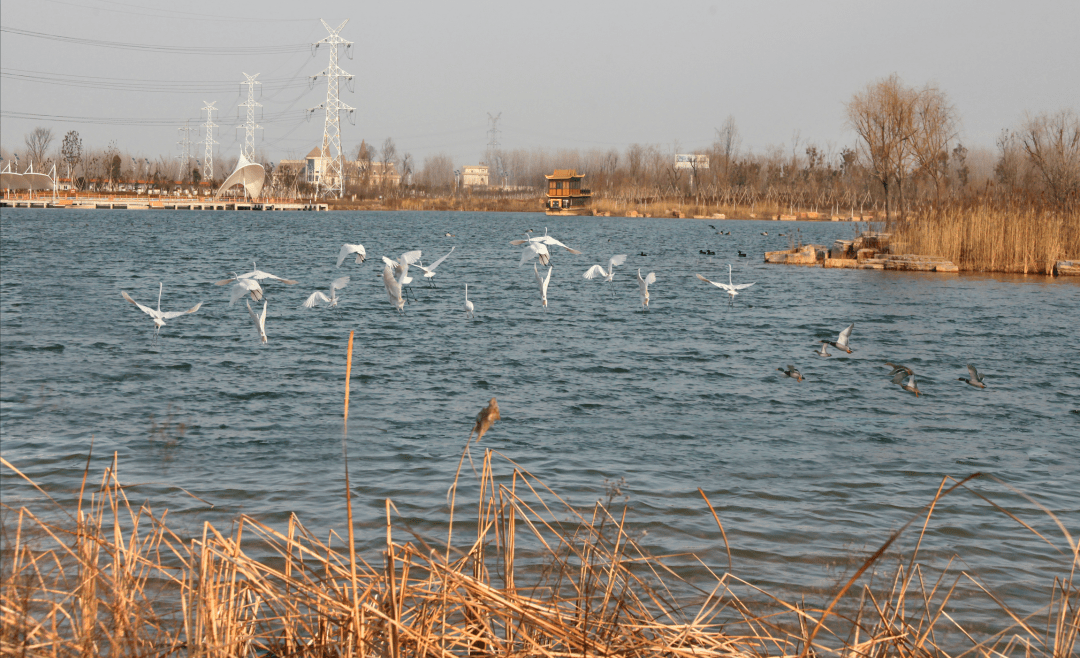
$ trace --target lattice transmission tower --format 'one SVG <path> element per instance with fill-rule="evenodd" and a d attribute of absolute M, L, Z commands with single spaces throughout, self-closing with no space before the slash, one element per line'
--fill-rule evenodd
<path fill-rule="evenodd" d="M 203 178 L 208 181 L 213 181 L 214 177 L 213 168 L 213 144 L 217 143 L 213 138 L 213 129 L 218 125 L 213 123 L 211 113 L 218 109 L 214 106 L 216 102 L 210 102 L 204 101 L 204 109 L 207 114 L 207 119 L 203 126 L 205 132 L 204 137 L 205 146 L 204 151 Z"/>
<path fill-rule="evenodd" d="M 177 143 L 181 148 L 182 153 L 177 156 L 181 166 L 180 179 L 183 181 L 190 172 L 188 169 L 191 159 L 191 147 L 193 143 L 190 139 L 190 132 L 198 129 L 189 125 L 186 125 L 177 129 L 184 136 Z"/>
<path fill-rule="evenodd" d="M 353 76 L 344 71 L 338 64 L 340 47 L 344 46 L 350 59 L 352 42 L 346 40 L 340 36 L 340 32 L 348 22 L 348 18 L 334 29 L 324 20 L 320 20 L 330 34 L 321 40 L 313 44 L 315 48 L 323 44 L 330 45 L 330 58 L 328 67 L 319 74 L 312 76 L 312 85 L 319 76 L 327 76 L 327 97 L 325 103 L 308 110 L 312 112 L 321 109 L 325 110 L 324 132 L 321 149 L 323 168 L 318 183 L 320 194 L 342 196 L 344 192 L 344 170 L 341 144 L 340 121 L 340 111 L 348 112 L 350 117 L 356 109 L 341 102 L 339 96 L 339 78 L 345 78 L 347 83 L 352 81 Z"/>
<path fill-rule="evenodd" d="M 490 127 L 487 132 L 489 139 L 487 147 L 490 151 L 498 151 L 500 147 L 498 123 L 501 117 L 501 111 L 499 114 L 493 117 L 489 112 L 488 116 Z"/>
<path fill-rule="evenodd" d="M 246 79 L 242 84 L 248 85 L 248 96 L 247 101 L 238 107 L 247 107 L 247 118 L 244 125 L 245 129 L 245 141 L 242 153 L 247 160 L 254 162 L 255 157 L 254 148 L 255 134 L 255 130 L 262 127 L 255 124 L 255 108 L 263 106 L 255 101 L 254 87 L 263 83 L 256 80 L 258 74 L 250 75 L 243 73 Z"/>

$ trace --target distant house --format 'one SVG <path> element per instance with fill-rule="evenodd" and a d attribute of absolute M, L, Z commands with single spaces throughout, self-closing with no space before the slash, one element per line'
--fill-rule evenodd
<path fill-rule="evenodd" d="M 395 163 L 391 162 L 386 163 L 380 162 L 370 162 L 370 176 L 369 181 L 371 185 L 380 186 L 397 186 L 401 184 L 401 176 L 396 169 Z"/>
<path fill-rule="evenodd" d="M 316 147 L 309 152 L 305 158 L 306 162 L 305 179 L 308 183 L 330 187 L 334 187 L 338 181 L 334 178 L 323 180 L 327 173 L 332 158 L 323 157 L 322 148 Z"/>
<path fill-rule="evenodd" d="M 481 164 L 473 166 L 463 166 L 461 170 L 462 185 L 467 187 L 470 186 L 489 186 L 489 166 Z"/>

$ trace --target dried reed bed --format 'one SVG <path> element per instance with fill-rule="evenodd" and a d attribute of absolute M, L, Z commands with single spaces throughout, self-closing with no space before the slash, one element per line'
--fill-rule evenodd
<path fill-rule="evenodd" d="M 927 208 L 916 212 L 906 220 L 892 225 L 894 252 L 941 256 L 949 259 L 964 271 L 976 271 L 1050 274 L 1056 261 L 1080 259 L 1080 210 L 1042 209 L 1030 205 L 1012 206 L 997 206 L 986 204 L 958 204 Z"/>
<path fill-rule="evenodd" d="M 1080 624 L 1080 591 L 1073 585 L 1078 551 L 1069 535 L 1071 566 L 1053 579 L 1053 594 L 1043 609 L 1028 617 L 1014 611 L 978 582 L 1002 610 L 998 631 L 984 637 L 971 636 L 966 652 L 950 654 L 939 646 L 939 635 L 957 631 L 949 615 L 950 599 L 964 575 L 934 577 L 915 560 L 918 548 L 882 589 L 864 580 L 908 526 L 927 528 L 935 503 L 977 475 L 941 488 L 922 513 L 894 534 L 821 609 L 774 599 L 770 606 L 754 606 L 744 594 L 761 592 L 731 574 L 700 565 L 713 581 L 704 591 L 684 581 L 659 558 L 645 553 L 629 535 L 624 510 L 616 515 L 600 504 L 585 510 L 570 505 L 513 462 L 488 450 L 479 466 L 476 515 L 468 518 L 465 536 L 454 537 L 453 514 L 446 543 L 421 536 L 395 520 L 393 502 L 386 500 L 386 550 L 373 563 L 355 557 L 335 534 L 318 538 L 293 517 L 286 528 L 273 528 L 243 515 L 227 536 L 207 522 L 199 536 L 182 538 L 169 528 L 165 515 L 132 506 L 116 474 L 116 459 L 71 516 L 51 522 L 28 508 L 7 511 L 13 518 L 4 528 L 0 645 L 4 656 L 56 656 L 327 657 L 336 656 L 673 656 L 837 656 L 852 658 L 947 656 L 1074 656 Z M 513 468 L 513 475 L 495 477 L 495 458 Z M 719 517 L 706 497 L 706 506 L 723 532 Z M 677 592 L 698 592 L 688 600 L 679 600 Z"/>

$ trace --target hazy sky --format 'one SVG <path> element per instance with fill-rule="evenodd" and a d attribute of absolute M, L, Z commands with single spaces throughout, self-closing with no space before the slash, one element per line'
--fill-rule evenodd
<path fill-rule="evenodd" d="M 457 165 L 479 161 L 488 139 L 488 113 L 500 115 L 502 148 L 622 149 L 634 142 L 687 151 L 708 146 L 728 115 L 734 116 L 746 147 L 759 152 L 772 145 L 790 149 L 795 138 L 837 150 L 856 141 L 844 124 L 844 102 L 870 82 L 895 72 L 909 85 L 936 84 L 947 93 L 962 119 L 960 138 L 966 145 L 991 147 L 1002 128 L 1015 126 L 1026 113 L 1080 107 L 1080 1 L 1051 2 L 721 2 L 714 0 L 675 2 L 289 2 L 50 0 L 6 0 L 0 5 L 2 78 L 0 140 L 5 149 L 22 148 L 24 134 L 38 125 L 50 126 L 58 137 L 76 128 L 88 147 L 103 147 L 111 140 L 139 157 L 176 156 L 179 124 L 199 125 L 203 101 L 217 101 L 218 154 L 238 154 L 244 131 L 236 129 L 242 72 L 260 73 L 263 120 L 257 143 L 271 161 L 303 155 L 321 141 L 324 116 L 318 111 L 305 122 L 303 110 L 326 100 L 324 78 L 309 89 L 308 78 L 327 66 L 327 49 L 313 53 L 307 45 L 327 35 L 320 18 L 334 25 L 350 18 L 341 35 L 354 42 L 351 60 L 342 55 L 342 68 L 355 76 L 352 93 L 342 88 L 342 101 L 357 108 L 354 125 L 342 118 L 343 146 L 351 154 L 362 138 L 378 146 L 389 136 L 420 165 L 425 156 L 446 151 Z M 154 45 L 155 49 L 131 49 L 28 36 L 10 30 L 139 46 Z"/>

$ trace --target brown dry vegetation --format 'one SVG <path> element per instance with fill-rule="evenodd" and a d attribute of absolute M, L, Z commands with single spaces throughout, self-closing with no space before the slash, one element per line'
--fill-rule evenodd
<path fill-rule="evenodd" d="M 1080 592 L 1073 583 L 1079 556 L 1071 538 L 1065 574 L 1045 574 L 1053 592 L 1043 608 L 1028 616 L 1013 610 L 969 574 L 938 573 L 916 562 L 917 546 L 909 559 L 902 559 L 891 578 L 870 585 L 867 579 L 900 534 L 911 525 L 927 529 L 935 503 L 977 475 L 940 489 L 934 500 L 869 558 L 823 609 L 774 599 L 762 606 L 761 592 L 729 572 L 718 573 L 702 563 L 698 575 L 713 579 L 705 590 L 692 585 L 633 541 L 625 515 L 600 504 L 587 510 L 571 506 L 511 461 L 513 476 L 495 477 L 492 451 L 487 451 L 481 467 L 476 515 L 463 522 L 467 530 L 453 539 L 454 519 L 446 543 L 416 533 L 394 517 L 393 502 L 386 500 L 386 550 L 370 562 L 352 556 L 336 533 L 319 539 L 292 516 L 286 528 L 273 528 L 244 515 L 227 535 L 206 522 L 199 537 L 180 537 L 148 507 L 133 508 L 116 475 L 116 461 L 67 520 L 55 521 L 57 509 L 6 509 L 0 590 L 2 655 L 11 656 L 547 656 L 840 656 L 848 658 L 967 656 L 1074 656 L 1080 627 Z M 950 615 L 960 605 L 953 595 L 961 583 L 973 584 L 1001 606 L 1000 624 L 990 633 L 958 632 Z M 946 653 L 938 643 L 949 632 L 970 644 L 962 654 Z M 704 499 L 721 530 L 720 518 Z"/>
<path fill-rule="evenodd" d="M 1051 274 L 1057 260 L 1080 260 L 1080 211 L 1033 205 L 1001 206 L 986 204 L 951 204 L 940 206 L 929 206 L 890 227 L 893 234 L 892 252 L 946 257 L 962 271 L 1010 272 Z"/>

